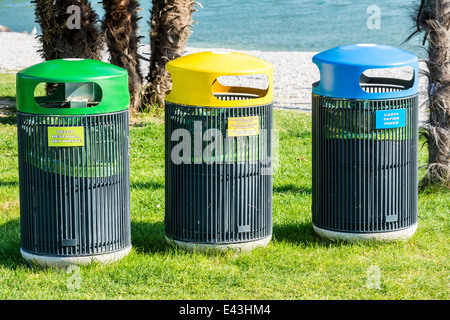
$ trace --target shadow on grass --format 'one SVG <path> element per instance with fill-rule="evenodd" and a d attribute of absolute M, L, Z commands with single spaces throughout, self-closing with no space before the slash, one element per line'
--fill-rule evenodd
<path fill-rule="evenodd" d="M 309 139 L 312 137 L 312 133 L 309 131 L 300 130 L 302 131 L 295 131 L 298 129 L 291 129 L 286 132 L 286 136 L 282 138 L 292 139 L 293 138 L 297 139 L 298 138 L 303 140 L 304 139 Z"/>
<path fill-rule="evenodd" d="M 149 191 L 153 190 L 160 189 L 164 190 L 165 186 L 164 183 L 152 181 L 147 181 L 149 182 L 133 182 L 130 184 L 130 188 L 133 189 L 149 189 Z"/>
<path fill-rule="evenodd" d="M 171 249 L 165 240 L 164 226 L 163 222 L 149 223 L 131 222 L 131 240 L 133 248 L 138 252 L 146 254 L 153 253 L 163 253 Z M 0 225 L 0 266 L 11 269 L 15 269 L 22 266 L 28 266 L 28 264 L 22 257 L 20 250 L 21 245 L 20 236 L 20 219 L 17 218 Z"/>
<path fill-rule="evenodd" d="M 14 125 L 17 124 L 17 115 L 15 107 L 13 109 L 12 107 L 4 108 L 1 105 L 0 108 L 0 124 L 10 125 Z M 1 100 L 1 96 L 0 98 Z"/>
<path fill-rule="evenodd" d="M 313 243 L 329 244 L 330 242 L 323 239 L 314 232 L 313 228 L 312 223 L 306 223 L 301 222 L 294 224 L 273 224 L 273 239 L 278 242 L 287 242 L 300 245 L 309 245 Z"/>
<path fill-rule="evenodd" d="M 11 269 L 15 269 L 27 263 L 23 260 L 20 252 L 20 248 L 21 244 L 20 239 L 20 219 L 16 218 L 8 221 L 6 223 L 0 224 L 0 265 L 7 268 Z"/>
<path fill-rule="evenodd" d="M 17 116 L 15 115 L 9 115 L 5 117 L 0 117 L 0 124 L 7 125 L 16 125 L 17 123 Z"/>
<path fill-rule="evenodd" d="M 0 179 L 0 187 L 8 187 L 17 186 L 19 185 L 18 181 L 1 181 Z"/>
<path fill-rule="evenodd" d="M 420 195 L 427 196 L 429 195 L 441 193 L 445 194 L 450 192 L 450 184 L 428 184 L 425 182 L 419 183 L 418 193 L 420 197 Z"/>
<path fill-rule="evenodd" d="M 167 243 L 165 239 L 165 234 L 164 223 L 161 221 L 153 223 L 143 222 L 131 222 L 131 240 L 133 248 L 138 252 L 146 254 L 151 253 L 162 253 L 167 251 L 170 247 Z"/>
<path fill-rule="evenodd" d="M 16 101 L 16 96 L 12 96 L 8 95 L 10 96 L 0 96 L 0 101 L 5 101 L 9 103 L 15 103 Z"/>
<path fill-rule="evenodd" d="M 273 188 L 273 192 L 276 193 L 303 193 L 310 194 L 312 193 L 312 189 L 310 185 L 306 186 L 298 185 L 290 183 L 278 186 L 274 186 Z"/>
<path fill-rule="evenodd" d="M 154 125 L 154 123 L 150 122 L 140 121 L 136 121 L 134 122 L 130 122 L 130 127 L 137 128 L 142 128 Z"/>

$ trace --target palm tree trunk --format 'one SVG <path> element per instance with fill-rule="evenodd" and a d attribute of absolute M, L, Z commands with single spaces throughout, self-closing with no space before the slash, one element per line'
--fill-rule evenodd
<path fill-rule="evenodd" d="M 429 154 L 427 175 L 422 182 L 423 184 L 436 183 L 450 185 L 450 0 L 421 0 L 415 15 L 416 30 L 413 34 L 425 32 L 423 41 L 424 45 L 428 40 L 428 49 L 427 47 L 428 58 L 426 62 L 428 69 L 427 75 L 429 80 L 428 101 L 429 117 L 427 123 L 424 127 L 428 145 Z"/>
<path fill-rule="evenodd" d="M 196 1 L 190 0 L 153 0 L 152 3 L 150 36 L 151 50 L 149 72 L 146 78 L 149 81 L 144 94 L 145 103 L 151 106 L 155 104 L 160 107 L 164 107 L 165 93 L 171 89 L 171 78 L 165 68 L 165 64 L 170 61 L 182 56 L 190 34 L 193 21 L 192 18 L 192 13 L 196 11 L 195 7 Z"/>
<path fill-rule="evenodd" d="M 129 88 L 131 100 L 130 107 L 132 111 L 139 111 L 140 105 L 140 96 L 143 78 L 140 69 L 140 61 L 138 55 L 139 39 L 143 37 L 138 36 L 138 23 L 139 19 L 137 12 L 139 9 L 139 4 L 137 0 L 103 0 L 103 6 L 105 10 L 105 15 L 103 23 L 103 28 L 106 33 L 106 40 L 109 50 L 111 63 L 127 70 L 129 75 Z"/>
<path fill-rule="evenodd" d="M 45 60 L 49 60 L 63 58 L 84 58 L 100 60 L 103 40 L 100 30 L 97 24 L 98 20 L 98 16 L 91 7 L 90 3 L 86 0 L 35 0 L 31 2 L 36 4 L 35 14 L 36 16 L 36 22 L 41 26 L 42 35 L 38 36 L 43 48 L 40 51 L 42 56 Z M 70 16 L 66 10 L 72 5 L 80 7 L 80 29 L 67 27 L 67 21 Z"/>
<path fill-rule="evenodd" d="M 90 3 L 86 0 L 35 0 L 31 2 L 36 4 L 35 11 L 36 22 L 41 26 L 42 35 L 38 36 L 42 47 L 39 51 L 44 60 L 50 60 L 64 58 L 83 58 L 101 60 L 102 56 L 103 42 L 103 38 L 98 24 L 98 16 L 91 7 Z M 68 8 L 73 5 L 79 7 L 79 28 L 73 28 L 68 23 L 71 13 L 67 13 Z M 50 85 L 46 90 L 51 92 L 54 86 Z"/>

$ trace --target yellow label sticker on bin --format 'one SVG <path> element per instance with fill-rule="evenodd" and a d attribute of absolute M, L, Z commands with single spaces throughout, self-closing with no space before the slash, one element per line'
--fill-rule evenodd
<path fill-rule="evenodd" d="M 259 134 L 259 116 L 251 116 L 247 117 L 238 117 L 228 118 L 228 137 L 237 137 L 257 135 Z"/>
<path fill-rule="evenodd" d="M 69 147 L 84 146 L 84 127 L 48 127 L 48 147 Z"/>

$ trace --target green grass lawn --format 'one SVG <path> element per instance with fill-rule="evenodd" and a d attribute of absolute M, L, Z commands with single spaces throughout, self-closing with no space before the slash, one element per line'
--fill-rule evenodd
<path fill-rule="evenodd" d="M 164 239 L 164 124 L 162 114 L 143 114 L 134 118 L 130 127 L 131 155 L 131 220 L 132 252 L 122 260 L 110 265 L 96 264 L 80 268 L 78 273 L 30 268 L 20 256 L 19 194 L 15 114 L 0 114 L 0 299 L 449 299 L 449 270 L 450 190 L 429 187 L 419 193 L 419 227 L 413 237 L 406 242 L 383 243 L 350 243 L 325 241 L 314 234 L 311 221 L 311 115 L 299 112 L 275 110 L 274 115 L 274 127 L 279 130 L 280 163 L 274 176 L 273 205 L 273 239 L 267 247 L 256 249 L 249 253 L 188 253 L 167 245 Z M 0 110 L 14 110 L 14 102 L 5 108 L 2 100 L 15 101 L 14 75 L 0 75 Z M 425 147 L 420 150 L 420 167 L 426 163 L 427 153 Z M 372 286 L 374 269 L 379 277 L 379 287 Z"/>

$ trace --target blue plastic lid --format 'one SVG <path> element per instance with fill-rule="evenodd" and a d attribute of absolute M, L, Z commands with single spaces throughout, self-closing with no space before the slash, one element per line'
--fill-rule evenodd
<path fill-rule="evenodd" d="M 352 44 L 338 47 L 327 50 L 315 55 L 312 60 L 318 67 L 320 72 L 320 82 L 313 84 L 313 93 L 318 95 L 337 98 L 354 99 L 383 99 L 400 98 L 415 95 L 418 91 L 418 57 L 415 55 L 404 50 L 385 45 L 371 44 Z M 401 80 L 395 81 L 391 80 L 386 84 L 396 84 L 403 89 L 398 91 L 372 93 L 365 91 L 361 86 L 360 80 L 374 80 L 373 83 L 383 83 L 382 79 L 361 77 L 364 71 L 371 69 L 377 69 L 403 67 L 409 67 L 413 68 L 414 77 L 410 80 Z"/>

